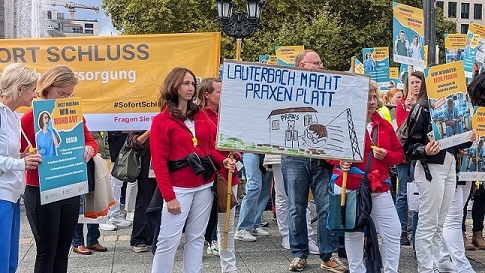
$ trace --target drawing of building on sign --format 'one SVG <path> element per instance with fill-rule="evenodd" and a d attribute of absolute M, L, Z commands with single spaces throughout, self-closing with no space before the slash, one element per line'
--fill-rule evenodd
<path fill-rule="evenodd" d="M 354 160 L 361 160 L 362 158 L 359 148 L 353 123 L 350 108 L 346 109 L 339 114 L 327 124 L 319 124 L 318 111 L 311 107 L 297 107 L 293 108 L 275 109 L 268 115 L 269 125 L 269 142 L 270 146 L 280 149 L 286 149 L 290 148 L 314 154 L 324 154 L 328 151 L 342 152 L 344 149 L 344 143 L 350 143 L 352 147 L 352 151 Z"/>

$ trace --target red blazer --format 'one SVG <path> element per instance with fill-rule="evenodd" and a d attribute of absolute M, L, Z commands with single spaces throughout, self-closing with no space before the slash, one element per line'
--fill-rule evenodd
<path fill-rule="evenodd" d="M 391 124 L 385 120 L 376 112 L 372 116 L 373 122 L 373 127 L 377 126 L 376 147 L 387 149 L 387 154 L 381 161 L 373 157 L 370 167 L 368 177 L 370 181 L 370 186 L 373 192 L 385 192 L 390 189 L 388 183 L 382 183 L 390 178 L 388 170 L 390 166 L 405 162 L 405 156 L 402 146 L 397 137 Z M 363 155 L 364 157 L 364 163 L 353 163 L 351 168 L 357 168 L 363 172 L 369 159 L 372 140 L 366 130 Z M 352 169 L 348 174 L 347 185 L 347 189 L 352 190 L 357 189 L 362 178 L 362 174 L 354 173 Z M 328 162 L 336 166 L 333 172 L 336 184 L 342 187 L 342 173 L 339 167 L 340 160 L 329 160 Z"/>
<path fill-rule="evenodd" d="M 34 148 L 36 147 L 35 138 L 34 124 L 33 115 L 33 110 L 31 109 L 21 117 L 21 125 L 24 132 Z M 83 117 L 83 122 L 85 142 L 85 146 L 92 146 L 94 149 L 94 157 L 98 151 L 98 144 L 96 140 L 92 136 L 87 128 L 85 119 Z M 39 187 L 39 181 L 38 170 L 34 169 L 27 172 L 26 180 L 26 184 L 30 186 L 34 186 Z M 21 141 L 21 153 L 29 146 L 27 142 L 22 136 Z"/>
<path fill-rule="evenodd" d="M 154 118 L 151 127 L 151 137 L 150 147 L 152 158 L 152 164 L 156 179 L 163 198 L 166 202 L 176 198 L 173 187 L 191 188 L 198 187 L 207 183 L 204 179 L 202 174 L 196 175 L 192 169 L 188 166 L 169 173 L 168 162 L 182 159 L 193 152 L 197 153 L 200 157 L 211 155 L 214 160 L 221 166 L 225 157 L 215 150 L 215 138 L 213 126 L 207 114 L 203 111 L 198 111 L 194 118 L 195 136 L 199 145 L 194 146 L 192 139 L 193 137 L 190 130 L 183 121 L 172 116 L 166 108 Z M 214 181 L 213 177 L 208 181 Z"/>
<path fill-rule="evenodd" d="M 214 133 L 215 137 L 217 133 L 218 118 L 218 114 L 212 108 L 206 107 L 208 108 L 202 109 L 206 112 L 213 124 L 215 135 Z M 233 186 L 238 184 L 238 175 L 237 171 L 234 171 L 232 177 L 232 181 L 231 185 Z M 220 170 L 219 170 L 222 175 L 227 179 L 228 177 L 229 171 L 225 168 L 221 166 Z M 221 151 L 217 150 L 219 153 L 225 157 L 228 157 L 230 153 L 229 151 Z M 233 155 L 236 160 L 240 160 L 237 155 Z"/>

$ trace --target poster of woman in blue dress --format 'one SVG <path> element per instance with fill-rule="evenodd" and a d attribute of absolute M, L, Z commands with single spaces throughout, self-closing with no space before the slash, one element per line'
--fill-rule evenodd
<path fill-rule="evenodd" d="M 37 149 L 44 159 L 45 158 L 57 156 L 57 148 L 60 143 L 60 139 L 59 135 L 56 130 L 52 127 L 51 118 L 50 114 L 45 111 L 39 115 L 38 124 L 39 128 L 41 128 L 36 134 L 36 141 Z"/>
<path fill-rule="evenodd" d="M 365 55 L 365 58 L 363 63 L 365 71 L 367 72 L 374 71 L 376 64 L 372 57 L 372 53 L 371 52 L 367 52 Z"/>

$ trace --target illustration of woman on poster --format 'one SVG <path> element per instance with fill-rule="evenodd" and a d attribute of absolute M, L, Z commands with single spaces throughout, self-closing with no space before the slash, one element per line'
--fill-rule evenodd
<path fill-rule="evenodd" d="M 375 61 L 373 60 L 372 55 L 370 52 L 367 52 L 365 56 L 365 60 L 363 62 L 364 68 L 366 72 L 370 71 L 374 71 L 374 69 L 376 65 Z"/>
<path fill-rule="evenodd" d="M 36 139 L 37 149 L 43 158 L 54 157 L 52 156 L 57 156 L 57 152 L 56 148 L 58 147 L 60 142 L 60 138 L 57 132 L 52 127 L 51 122 L 51 117 L 48 112 L 44 111 L 39 116 L 38 123 L 40 130 L 36 134 Z"/>
<path fill-rule="evenodd" d="M 416 59 L 422 60 L 421 50 L 422 46 L 419 42 L 419 39 L 417 35 L 414 35 L 412 44 L 409 46 L 409 50 L 411 57 L 411 58 Z"/>

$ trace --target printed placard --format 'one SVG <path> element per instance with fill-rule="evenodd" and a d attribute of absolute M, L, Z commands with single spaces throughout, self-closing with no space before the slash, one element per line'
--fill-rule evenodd
<path fill-rule="evenodd" d="M 365 69 L 363 63 L 357 58 L 355 58 L 355 69 L 354 73 L 361 74 L 365 74 Z M 348 71 L 351 72 L 353 71 Z"/>
<path fill-rule="evenodd" d="M 377 47 L 375 48 L 365 48 L 362 50 L 363 56 L 364 61 L 363 62 L 364 69 L 366 74 L 370 75 L 372 80 L 376 81 L 381 90 L 386 92 L 389 88 L 388 89 L 389 81 L 389 47 Z"/>
<path fill-rule="evenodd" d="M 317 158 L 331 158 L 359 162 L 363 160 L 363 146 L 366 127 L 367 105 L 370 77 L 366 75 L 332 71 L 302 69 L 226 60 L 224 64 L 224 77 L 222 86 L 218 133 L 216 147 L 221 150 L 254 152 L 255 153 L 268 153 Z"/>
<path fill-rule="evenodd" d="M 485 149 L 484 145 L 485 141 L 485 136 L 481 136 L 478 142 L 474 143 L 470 148 L 466 149 L 464 155 L 461 159 L 461 167 L 459 175 L 459 179 L 462 181 L 473 181 L 478 180 L 482 181 L 485 180 L 485 172 L 484 168 L 485 158 Z"/>
<path fill-rule="evenodd" d="M 421 9 L 395 2 L 393 2 L 393 58 L 394 62 L 412 65 L 419 67 L 425 67 L 424 56 L 424 19 L 423 10 Z"/>
<path fill-rule="evenodd" d="M 42 155 L 43 161 L 38 167 L 39 172 L 39 176 L 41 204 L 47 204 L 53 202 L 88 193 L 88 187 L 86 163 L 84 159 L 85 142 L 82 111 L 80 98 L 65 98 L 54 100 L 37 100 L 33 102 L 33 108 L 35 139 L 37 152 Z"/>
<path fill-rule="evenodd" d="M 261 63 L 273 65 L 277 65 L 278 63 L 278 59 L 276 55 L 259 55 L 259 62 Z M 222 68 L 222 65 L 221 66 Z"/>
<path fill-rule="evenodd" d="M 439 141 L 441 150 L 469 141 L 472 132 L 471 113 L 471 105 L 468 99 L 464 73 L 463 62 L 460 61 L 451 63 L 425 68 L 426 85 L 430 110 L 434 139 Z"/>
<path fill-rule="evenodd" d="M 466 34 L 446 34 L 444 35 L 445 39 L 445 45 L 446 63 L 454 62 L 463 60 L 465 55 L 465 50 L 468 43 L 468 35 Z"/>
<path fill-rule="evenodd" d="M 300 46 L 276 46 L 275 49 L 275 54 L 277 58 L 278 65 L 283 66 L 289 66 L 294 67 L 295 65 L 295 59 L 298 53 L 304 51 L 304 46 L 302 45 L 298 45 Z"/>
<path fill-rule="evenodd" d="M 465 75 L 469 83 L 473 77 L 479 73 L 484 66 L 485 52 L 485 26 L 475 22 L 469 24 L 467 35 L 468 39 L 467 46 L 465 47 L 464 56 Z"/>

